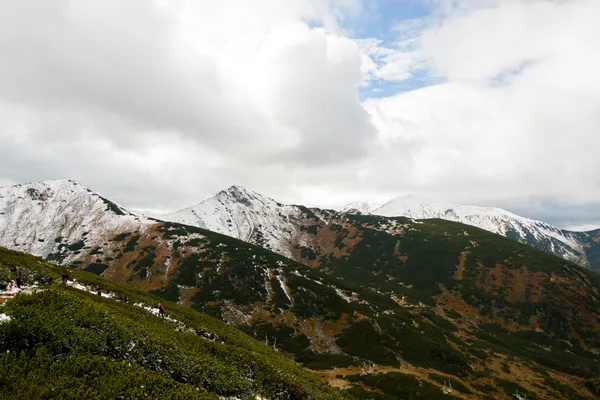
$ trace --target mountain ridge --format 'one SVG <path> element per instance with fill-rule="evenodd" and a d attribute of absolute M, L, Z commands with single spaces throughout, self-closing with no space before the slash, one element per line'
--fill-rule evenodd
<path fill-rule="evenodd" d="M 439 218 L 475 226 L 541 249 L 577 263 L 589 269 L 600 270 L 600 264 L 595 253 L 595 248 L 600 241 L 596 239 L 595 231 L 585 232 L 576 232 L 560 229 L 544 222 L 526 218 L 497 207 L 462 206 L 433 200 L 420 196 L 410 195 L 396 198 L 380 206 L 364 202 L 353 202 L 341 208 L 338 212 L 365 215 L 371 214 L 392 217 L 402 216 L 415 219 L 424 219 Z M 297 220 L 307 207 L 291 205 L 284 205 L 270 198 L 235 185 L 198 204 L 170 214 L 151 214 L 155 218 L 202 227 L 254 243 L 263 244 L 283 255 L 290 257 L 288 245 L 295 240 L 290 235 L 290 221 Z M 311 207 L 310 211 L 318 214 L 331 211 Z M 229 225 L 242 226 L 243 230 L 230 229 Z M 236 196 L 232 196 L 231 192 L 239 194 L 240 201 L 236 203 Z M 587 255 L 589 247 L 594 249 L 591 258 Z M 252 228 L 260 227 L 260 235 Z M 214 215 L 219 215 L 219 222 L 214 219 Z"/>
<path fill-rule="evenodd" d="M 72 234 L 74 239 L 86 221 L 73 219 L 65 206 L 60 206 L 62 199 L 55 199 L 47 193 L 70 193 L 76 188 L 81 204 L 71 200 L 73 211 L 79 208 L 85 209 L 87 215 L 95 215 L 102 224 L 122 233 L 138 222 L 145 222 L 146 226 L 157 220 L 173 222 L 200 227 L 262 246 L 292 259 L 295 246 L 303 243 L 302 221 L 313 215 L 317 218 L 329 218 L 337 213 L 370 214 L 390 217 L 403 216 L 415 219 L 439 218 L 475 226 L 541 249 L 577 263 L 592 270 L 600 270 L 600 231 L 574 232 L 560 229 L 543 222 L 522 217 L 500 208 L 456 205 L 413 195 L 395 198 L 378 207 L 364 202 L 352 203 L 338 211 L 283 204 L 271 198 L 237 185 L 233 185 L 195 205 L 170 213 L 132 212 L 71 180 L 61 179 L 0 188 L 0 232 L 3 236 L 1 244 L 48 257 L 48 248 L 60 253 L 46 238 L 38 237 L 38 231 L 43 235 L 43 226 L 66 232 L 65 236 L 68 242 Z M 23 218 L 22 211 L 27 208 L 28 200 L 38 205 L 37 215 Z M 62 218 L 67 221 L 65 226 L 52 226 L 52 221 L 44 221 L 41 213 L 54 216 L 50 219 Z M 115 218 L 103 216 L 102 209 L 110 210 L 117 216 L 127 217 L 116 222 Z M 90 237 L 85 242 L 96 247 L 104 239 Z M 30 232 L 30 238 L 19 237 L 18 232 Z M 29 218 L 33 226 L 26 227 L 25 223 Z M 47 204 L 49 200 L 57 200 L 52 204 Z M 9 214 L 10 219 L 1 217 Z M 12 230 L 7 227 L 12 224 Z"/>
<path fill-rule="evenodd" d="M 517 390 L 531 398 L 557 398 L 557 393 L 573 399 L 590 398 L 599 390 L 597 358 L 600 353 L 600 326 L 597 306 L 600 302 L 600 277 L 563 259 L 475 227 L 439 219 L 417 221 L 409 218 L 346 214 L 291 205 L 287 214 L 277 202 L 246 197 L 255 208 L 248 209 L 240 193 L 226 193 L 210 204 L 228 212 L 239 207 L 267 219 L 279 211 L 285 224 L 276 228 L 289 230 L 291 242 L 281 242 L 292 255 L 287 258 L 266 248 L 259 240 L 253 244 L 199 227 L 117 214 L 92 192 L 68 191 L 70 182 L 64 192 L 72 194 L 74 200 L 62 199 L 72 207 L 48 207 L 60 223 L 51 225 L 54 244 L 48 257 L 72 268 L 83 269 L 120 284 L 125 284 L 219 318 L 277 349 L 360 399 L 394 400 L 402 398 L 494 398 L 509 399 Z M 59 236 L 80 218 L 73 206 L 84 204 L 77 211 L 85 216 L 91 209 L 107 215 L 96 226 Z M 29 204 L 33 218 L 38 214 L 39 202 L 23 195 L 9 204 Z M 255 225 L 257 237 L 267 231 Z M 56 195 L 45 200 L 54 205 Z M 448 396 L 448 384 L 455 388 Z"/>
<path fill-rule="evenodd" d="M 577 263 L 591 269 L 598 269 L 600 266 L 591 265 L 585 251 L 593 232 L 575 232 L 561 229 L 546 223 L 517 215 L 509 211 L 495 207 L 468 206 L 442 202 L 418 196 L 404 196 L 393 199 L 379 208 L 371 211 L 372 214 L 386 216 L 405 216 L 410 218 L 423 219 L 439 218 L 452 221 L 459 222 L 478 227 L 523 243 L 528 244 Z"/>

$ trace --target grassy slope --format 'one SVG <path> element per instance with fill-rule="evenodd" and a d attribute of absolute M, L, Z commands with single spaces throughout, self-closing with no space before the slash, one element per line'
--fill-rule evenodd
<path fill-rule="evenodd" d="M 367 398 L 433 398 L 447 380 L 463 386 L 476 397 L 508 398 L 517 391 L 569 398 L 591 398 L 599 391 L 597 355 L 592 352 L 600 347 L 598 275 L 535 249 L 476 228 L 437 219 L 418 223 L 401 218 L 340 216 L 326 224 L 317 218 L 308 218 L 304 231 L 308 239 L 298 246 L 295 262 L 235 239 L 197 228 L 166 223 L 142 238 L 134 232 L 115 239 L 87 268 L 124 282 L 131 282 L 172 301 L 183 300 L 185 290 L 189 306 L 230 321 L 233 315 L 251 315 L 251 320 L 234 319 L 246 332 L 262 341 L 266 337 L 308 367 L 346 376 L 354 394 Z M 360 376 L 361 364 L 372 361 L 388 369 L 376 369 L 374 374 Z M 289 301 L 276 276 L 284 277 L 294 301 Z M 355 297 L 350 303 L 338 295 L 332 285 Z M 406 297 L 408 306 L 399 306 L 391 296 Z M 164 253 L 172 256 L 169 272 L 165 272 Z M 315 336 L 319 329 L 333 344 Z M 457 390 L 453 395 L 470 397 L 468 393 Z M 388 372 L 379 379 L 376 372 Z"/>
<path fill-rule="evenodd" d="M 360 287 L 369 287 L 381 293 L 405 296 L 412 303 L 420 301 L 428 305 L 420 311 L 399 311 L 377 318 L 378 332 L 374 324 L 360 323 L 349 328 L 337 339 L 346 351 L 382 363 L 392 364 L 396 353 L 411 363 L 453 374 L 473 383 L 480 381 L 481 374 L 496 375 L 485 366 L 493 354 L 511 358 L 511 363 L 525 365 L 530 376 L 525 378 L 539 392 L 551 390 L 565 398 L 586 398 L 598 392 L 599 358 L 591 349 L 600 350 L 599 303 L 600 275 L 591 272 L 538 250 L 476 228 L 441 220 L 430 220 L 415 224 L 401 218 L 396 220 L 408 226 L 396 235 L 389 235 L 381 226 L 390 225 L 390 219 L 367 216 L 355 216 L 344 222 L 345 230 L 337 228 L 336 243 L 324 243 L 323 235 L 315 237 L 313 251 L 321 256 L 312 263 L 362 295 Z M 545 370 L 584 378 L 586 389 L 564 389 L 570 384 L 577 386 L 579 382 L 558 383 Z M 331 252 L 334 247 L 343 248 L 348 239 L 353 239 L 345 254 L 336 257 Z M 501 379 L 491 380 L 492 388 L 502 388 Z M 464 253 L 461 275 L 457 274 Z M 435 313 L 425 312 L 430 305 Z M 369 346 L 361 346 L 367 337 Z M 391 354 L 379 350 L 395 350 Z M 411 326 L 411 320 L 419 324 Z"/>
<path fill-rule="evenodd" d="M 592 348 L 600 349 L 599 309 L 592 304 L 598 302 L 600 282 L 597 275 L 543 252 L 476 228 L 441 220 L 432 220 L 418 225 L 402 218 L 394 220 L 407 226 L 393 235 L 381 227 L 390 224 L 390 219 L 358 216 L 328 226 L 310 225 L 305 229 L 315 237 L 309 251 L 300 252 L 298 260 L 313 264 L 314 270 L 287 260 L 282 268 L 295 302 L 290 303 L 276 281 L 271 282 L 275 295 L 266 308 L 272 316 L 257 319 L 243 329 L 258 338 L 276 337 L 278 345 L 310 368 L 350 367 L 368 361 L 397 368 L 405 362 L 434 372 L 438 371 L 478 386 L 477 393 L 511 396 L 506 386 L 530 393 L 560 393 L 567 398 L 586 398 L 596 391 L 594 377 L 600 374 Z M 199 287 L 193 306 L 223 316 L 217 300 L 225 298 L 241 304 L 266 301 L 259 289 L 265 284 L 259 268 L 249 268 L 249 261 L 255 253 L 262 267 L 274 266 L 282 258 L 230 238 L 217 238 L 207 231 L 172 226 L 167 232 L 180 240 L 182 250 L 186 248 L 185 237 L 193 232 L 206 235 L 206 239 L 194 244 L 203 246 L 203 256 L 183 255 L 179 273 L 171 282 Z M 308 348 L 307 333 L 301 329 L 302 321 L 317 319 L 344 328 L 331 334 L 345 355 L 321 354 Z M 385 380 L 374 380 L 354 375 L 351 379 L 392 396 L 402 392 Z M 328 284 L 343 288 L 368 304 L 344 301 Z M 406 296 L 411 306 L 423 302 L 424 307 L 399 307 L 392 298 Z M 490 370 L 486 364 L 492 358 L 504 368 L 500 371 Z M 464 252 L 462 277 L 455 272 Z M 202 280 L 190 280 L 198 270 L 203 272 Z M 522 367 L 522 376 L 509 372 Z M 362 388 L 355 386 L 354 393 L 364 395 Z M 342 324 L 343 315 L 351 316 Z M 461 300 L 453 303 L 447 299 Z"/>
<path fill-rule="evenodd" d="M 204 314 L 167 302 L 168 315 L 184 323 L 185 330 L 178 324 L 160 318 L 132 304 L 138 302 L 154 305 L 161 300 L 151 295 L 108 282 L 90 273 L 74 271 L 77 281 L 114 293 L 119 298 L 127 294 L 129 303 L 94 295 L 56 283 L 34 294 L 17 296 L 4 304 L 1 310 L 13 319 L 0 325 L 0 382 L 3 398 L 52 398 L 60 394 L 61 398 L 181 398 L 218 399 L 217 395 L 254 398 L 256 394 L 279 399 L 337 399 L 343 396 L 280 355 L 234 328 Z M 58 268 L 31 256 L 0 248 L 0 269 L 5 271 L 7 266 L 20 265 L 26 267 L 25 283 L 51 277 L 58 281 Z"/>

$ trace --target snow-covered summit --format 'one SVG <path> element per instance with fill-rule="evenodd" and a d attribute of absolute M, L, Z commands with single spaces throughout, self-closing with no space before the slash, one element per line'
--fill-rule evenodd
<path fill-rule="evenodd" d="M 498 208 L 451 204 L 414 195 L 409 195 L 396 198 L 371 212 L 372 214 L 391 217 L 400 216 L 416 219 L 427 219 L 438 218 L 462 223 L 478 227 L 542 249 L 579 263 L 586 266 L 585 249 L 575 233 L 562 230 L 546 223 L 519 216 L 508 211 Z"/>
<path fill-rule="evenodd" d="M 307 225 L 313 224 L 312 217 L 327 221 L 332 217 L 326 210 L 310 209 L 297 205 L 284 205 L 275 200 L 240 186 L 232 186 L 197 204 L 173 213 L 162 214 L 150 213 L 132 213 L 115 203 L 71 180 L 63 179 L 0 187 L 0 245 L 45 257 L 55 254 L 71 257 L 60 260 L 66 262 L 76 259 L 77 249 L 69 253 L 64 249 L 101 247 L 113 236 L 121 233 L 144 230 L 157 222 L 149 218 L 200 227 L 262 246 L 291 258 L 293 249 L 304 243 Z M 415 219 L 440 218 L 478 227 L 536 247 L 574 261 L 584 266 L 590 265 L 586 255 L 587 247 L 599 239 L 586 233 L 565 231 L 542 222 L 522 217 L 498 208 L 458 205 L 412 195 L 396 198 L 379 207 L 363 202 L 352 203 L 339 210 L 344 213 L 381 215 L 390 217 L 403 216 Z"/>
<path fill-rule="evenodd" d="M 425 219 L 438 218 L 465 223 L 471 222 L 470 225 L 474 225 L 492 232 L 502 234 L 507 233 L 500 224 L 508 220 L 518 220 L 529 224 L 538 222 L 527 218 L 522 217 L 505 210 L 499 208 L 452 204 L 420 196 L 413 195 L 409 195 L 395 198 L 378 208 L 371 210 L 373 214 L 385 216 L 403 216 L 418 219 Z"/>
<path fill-rule="evenodd" d="M 339 210 L 340 212 L 348 214 L 352 214 L 367 215 L 371 213 L 375 209 L 379 208 L 380 205 L 359 201 L 355 201 L 357 202 L 352 202 L 346 205 Z"/>
<path fill-rule="evenodd" d="M 217 201 L 224 203 L 226 202 L 243 204 L 249 207 L 258 204 L 275 204 L 281 206 L 281 204 L 272 199 L 238 185 L 234 185 L 219 192 L 215 197 Z"/>
<path fill-rule="evenodd" d="M 147 222 L 144 218 L 137 217 L 115 203 L 71 180 L 60 179 L 10 186 L 0 187 L 0 245 L 44 257 L 57 252 L 59 248 L 79 242 L 89 246 L 102 244 L 98 235 L 110 232 L 119 232 Z"/>
<path fill-rule="evenodd" d="M 284 205 L 270 198 L 240 186 L 234 185 L 205 200 L 198 204 L 173 213 L 163 214 L 152 214 L 152 217 L 166 221 L 175 222 L 199 227 L 220 233 L 253 243 L 260 244 L 281 254 L 289 255 L 289 244 L 291 240 L 291 233 L 288 228 L 290 220 L 301 212 L 298 206 Z"/>

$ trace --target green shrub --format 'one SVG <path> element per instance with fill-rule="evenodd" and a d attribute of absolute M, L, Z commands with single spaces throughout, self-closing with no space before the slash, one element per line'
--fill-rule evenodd
<path fill-rule="evenodd" d="M 123 251 L 124 253 L 133 252 L 135 249 L 138 243 L 138 240 L 142 237 L 139 235 L 136 235 L 132 236 L 126 244 L 126 245 Z"/>
<path fill-rule="evenodd" d="M 10 270 L 6 265 L 0 264 L 0 290 L 2 290 L 6 289 L 9 284 L 13 279 L 14 277 Z"/>
<path fill-rule="evenodd" d="M 347 379 L 353 382 L 359 382 L 364 384 L 383 393 L 385 396 L 380 398 L 387 400 L 414 399 L 429 399 L 433 400 L 440 399 L 452 399 L 456 397 L 443 394 L 439 388 L 429 383 L 419 380 L 413 376 L 395 372 L 383 374 L 360 376 L 359 375 L 349 376 Z"/>
<path fill-rule="evenodd" d="M 110 267 L 106 264 L 98 263 L 92 263 L 88 265 L 87 265 L 85 269 L 85 271 L 91 272 L 95 274 L 100 275 L 107 269 Z"/>
<path fill-rule="evenodd" d="M 32 398 L 55 398 L 60 391 L 62 398 L 180 398 L 219 399 L 215 396 L 247 398 L 256 394 L 273 398 L 290 399 L 341 399 L 347 397 L 339 391 L 329 387 L 319 379 L 307 373 L 293 362 L 238 330 L 206 315 L 136 290 L 109 282 L 92 273 L 74 269 L 72 276 L 79 282 L 115 294 L 115 299 L 90 294 L 58 283 L 32 295 L 19 295 L 5 303 L 1 311 L 10 315 L 11 320 L 0 324 L 0 385 L 3 399 Z M 63 268 L 46 263 L 39 258 L 0 248 L 0 265 L 21 265 L 31 280 L 46 276 L 57 278 Z M 166 304 L 167 315 L 184 323 L 185 327 L 153 315 L 133 304 L 140 302 L 153 306 L 160 301 Z M 306 346 L 306 338 L 290 336 L 290 346 Z M 130 299 L 128 303 L 119 302 L 125 295 Z"/>
<path fill-rule="evenodd" d="M 81 240 L 77 242 L 67 246 L 67 247 L 70 251 L 74 251 L 79 250 L 84 248 L 85 244 L 83 240 Z"/>

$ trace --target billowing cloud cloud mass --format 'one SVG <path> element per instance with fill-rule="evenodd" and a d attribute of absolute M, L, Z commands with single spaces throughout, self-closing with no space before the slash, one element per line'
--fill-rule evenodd
<path fill-rule="evenodd" d="M 333 207 L 355 200 L 383 201 L 392 196 L 413 193 L 456 202 L 499 206 L 563 226 L 600 225 L 600 132 L 600 48 L 599 1 L 501 0 L 422 1 L 431 7 L 430 14 L 419 18 L 400 18 L 402 8 L 417 0 L 397 2 L 398 19 L 389 33 L 396 39 L 391 43 L 360 29 L 367 15 L 377 14 L 377 3 L 354 0 L 260 0 L 254 1 L 120 0 L 4 0 L 0 9 L 0 184 L 66 177 L 73 178 L 131 208 L 170 210 L 193 204 L 231 184 L 240 184 L 285 201 Z M 418 82 L 420 87 L 381 95 L 373 86 Z"/>

